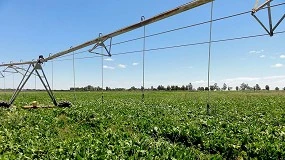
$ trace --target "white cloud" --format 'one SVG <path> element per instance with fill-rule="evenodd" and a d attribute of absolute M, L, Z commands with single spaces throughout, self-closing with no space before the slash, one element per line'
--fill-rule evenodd
<path fill-rule="evenodd" d="M 261 55 L 260 58 L 265 58 L 266 56 L 265 55 Z"/>
<path fill-rule="evenodd" d="M 208 81 L 201 80 L 197 80 L 199 81 L 195 81 L 192 83 L 206 83 Z"/>
<path fill-rule="evenodd" d="M 103 60 L 107 61 L 114 61 L 114 59 L 110 58 L 107 58 Z"/>
<path fill-rule="evenodd" d="M 239 81 L 237 82 L 242 81 L 240 82 L 245 81 L 256 81 L 261 79 L 257 77 L 237 77 L 235 78 L 226 79 L 224 80 L 227 84 L 228 83 L 234 82 Z"/>
<path fill-rule="evenodd" d="M 269 80 L 273 80 L 280 79 L 284 79 L 285 77 L 285 75 L 280 75 L 282 76 L 271 76 L 265 77 L 262 79 Z"/>
<path fill-rule="evenodd" d="M 248 52 L 251 54 L 259 54 L 264 52 L 263 48 L 262 50 L 254 50 Z"/>
<path fill-rule="evenodd" d="M 208 83 L 208 81 L 202 80 L 197 80 L 199 81 L 194 81 L 193 84 L 204 84 Z M 215 81 L 214 80 L 210 80 L 210 83 L 215 83 Z"/>
<path fill-rule="evenodd" d="M 106 69 L 111 69 L 112 70 L 116 68 L 110 66 L 104 65 L 103 68 Z"/>
<path fill-rule="evenodd" d="M 119 64 L 118 67 L 121 68 L 126 68 L 126 65 L 122 64 Z"/>
<path fill-rule="evenodd" d="M 279 68 L 283 67 L 283 64 L 277 63 L 277 64 L 270 66 L 273 68 Z"/>
<path fill-rule="evenodd" d="M 140 63 L 135 62 L 131 64 L 134 66 L 136 66 Z"/>
<path fill-rule="evenodd" d="M 238 77 L 229 79 L 225 79 L 221 81 L 225 82 L 223 81 L 228 82 L 233 82 L 238 81 L 238 82 L 242 81 L 249 82 L 247 81 L 252 81 L 267 80 L 272 80 L 281 79 L 285 79 L 285 75 L 281 75 L 279 76 L 275 76 L 259 77 Z"/>
<path fill-rule="evenodd" d="M 225 79 L 218 81 L 221 83 L 219 84 L 225 83 L 229 86 L 238 86 L 242 83 L 250 84 L 248 85 L 250 86 L 254 86 L 255 84 L 259 84 L 263 89 L 263 86 L 268 85 L 269 85 L 271 89 L 274 86 L 278 86 L 279 88 L 284 86 L 285 79 L 285 75 L 275 75 L 275 76 L 257 77 L 237 77 L 229 79 Z"/>
<path fill-rule="evenodd" d="M 280 55 L 280 58 L 283 59 L 285 58 L 285 55 Z"/>

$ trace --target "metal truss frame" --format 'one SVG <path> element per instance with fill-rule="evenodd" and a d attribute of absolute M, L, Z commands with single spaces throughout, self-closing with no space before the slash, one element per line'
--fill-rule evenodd
<path fill-rule="evenodd" d="M 22 68 L 19 69 L 25 70 L 25 74 L 24 72 L 23 77 L 19 84 L 17 88 L 14 92 L 8 103 L 9 106 L 11 106 L 14 102 L 19 94 L 22 90 L 25 85 L 32 75 L 36 75 L 40 80 L 48 94 L 52 101 L 55 106 L 58 106 L 58 104 L 53 93 L 49 84 L 46 76 L 42 67 L 42 64 L 43 58 L 41 55 L 37 63 L 33 63 L 29 64 L 28 70 L 27 68 L 26 70 Z M 14 69 L 19 72 L 16 73 L 22 73 L 15 69 L 20 67 L 13 68 L 16 66 L 9 66 L 9 67 Z"/>
<path fill-rule="evenodd" d="M 271 36 L 275 35 L 274 34 L 274 32 L 279 25 L 283 20 L 285 18 L 285 14 L 283 14 L 283 15 L 273 27 L 272 16 L 271 9 L 271 5 L 270 3 L 274 0 L 266 0 L 266 2 L 265 2 L 259 6 L 255 8 L 252 9 L 252 13 L 251 14 L 257 21 L 267 33 Z M 264 9 L 267 8 L 268 13 L 269 29 L 267 28 L 255 14 L 257 12 L 261 10 L 262 9 Z"/>

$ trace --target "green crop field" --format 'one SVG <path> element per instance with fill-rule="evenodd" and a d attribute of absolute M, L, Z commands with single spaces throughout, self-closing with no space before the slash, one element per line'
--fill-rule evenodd
<path fill-rule="evenodd" d="M 252 158 L 261 159 L 285 159 L 285 92 L 264 92 L 211 92 L 211 112 L 208 116 L 206 110 L 207 92 L 146 92 L 145 103 L 141 103 L 141 92 L 106 92 L 104 96 L 104 104 L 101 100 L 101 92 L 77 92 L 75 101 L 72 92 L 55 92 L 57 99 L 71 101 L 74 105 L 70 108 L 31 109 L 25 110 L 20 107 L 36 100 L 40 103 L 51 104 L 46 92 L 26 93 L 21 93 L 15 102 L 15 106 L 8 109 L 0 108 L 0 159 L 132 159 L 248 159 Z M 1 93 L 1 99 L 7 99 L 8 95 Z"/>

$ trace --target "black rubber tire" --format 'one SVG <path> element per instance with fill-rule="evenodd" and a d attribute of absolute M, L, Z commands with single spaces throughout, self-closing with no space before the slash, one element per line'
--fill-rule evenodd
<path fill-rule="evenodd" d="M 71 102 L 65 101 L 61 101 L 63 102 L 59 102 L 57 106 L 60 107 L 68 107 L 68 108 L 72 106 Z"/>
<path fill-rule="evenodd" d="M 1 101 L 0 102 L 0 108 L 9 108 L 10 106 L 7 102 Z"/>

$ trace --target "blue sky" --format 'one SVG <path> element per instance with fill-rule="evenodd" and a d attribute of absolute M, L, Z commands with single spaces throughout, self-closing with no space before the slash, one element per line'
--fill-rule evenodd
<path fill-rule="evenodd" d="M 107 0 L 103 1 L 91 0 L 80 1 L 68 0 L 52 0 L 46 1 L 28 0 L 24 1 L 6 0 L 0 0 L 0 62 L 15 62 L 36 59 L 40 54 L 46 57 L 51 53 L 55 53 L 98 37 L 99 33 L 107 34 L 123 27 L 139 22 L 142 15 L 148 18 L 188 2 L 187 0 L 165 1 L 157 1 Z M 279 34 L 272 37 L 267 36 L 263 37 L 217 43 L 213 43 L 212 47 L 211 70 L 211 84 L 216 83 L 220 86 L 225 83 L 232 87 L 239 85 L 243 82 L 252 85 L 259 83 L 262 88 L 268 83 L 272 89 L 277 86 L 281 88 L 285 87 L 285 34 Z M 208 44 L 145 52 L 145 87 L 161 85 L 185 85 L 191 82 L 195 87 L 207 85 L 207 70 Z M 142 85 L 142 52 L 117 56 L 104 57 L 104 86 L 117 87 L 129 87 L 134 86 L 138 87 Z M 213 23 L 213 40 L 231 38 L 266 33 L 250 14 L 245 15 Z M 158 36 L 151 37 L 146 39 L 146 49 L 209 41 L 209 23 L 199 26 L 185 29 Z M 209 20 L 210 16 L 210 3 L 147 26 L 146 33 L 148 35 Z M 72 61 L 70 56 L 57 59 L 44 64 L 44 69 L 54 89 L 66 89 L 73 86 Z M 101 57 L 86 59 L 76 59 L 75 63 L 76 81 L 76 86 L 81 87 L 90 84 L 94 86 L 101 86 Z M 214 19 L 245 11 L 251 10 L 255 4 L 255 0 L 236 1 L 216 0 L 214 4 Z M 143 40 L 139 40 L 112 47 L 112 54 L 130 51 L 142 50 Z M 143 29 L 141 28 L 113 38 L 114 43 L 143 36 Z M 6 88 L 13 88 L 20 82 L 21 75 L 6 73 Z M 285 5 L 272 8 L 273 19 L 275 23 L 284 13 Z M 267 14 L 265 10 L 256 14 L 267 24 Z M 33 77 L 24 88 L 35 88 L 35 78 Z M 94 56 L 87 52 L 74 56 L 77 58 Z M 284 20 L 277 29 L 277 31 L 285 31 L 285 25 Z M 274 0 L 273 4 L 283 3 L 283 0 Z M 40 82 L 36 79 L 36 87 L 41 88 Z M 3 88 L 3 77 L 0 81 L 0 88 Z M 83 50 L 92 48 L 91 46 Z M 52 64 L 54 69 L 52 73 Z"/>

